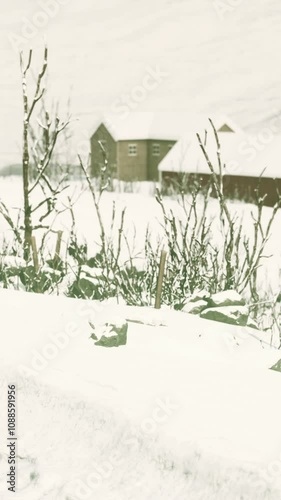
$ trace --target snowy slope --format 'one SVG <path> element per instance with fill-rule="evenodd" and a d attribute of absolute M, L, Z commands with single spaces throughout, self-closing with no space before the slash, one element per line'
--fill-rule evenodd
<path fill-rule="evenodd" d="M 166 500 L 199 499 L 280 499 L 281 437 L 280 423 L 281 411 L 279 398 L 281 374 L 267 369 L 280 358 L 280 352 L 268 347 L 266 335 L 255 331 L 207 321 L 183 313 L 126 307 L 109 302 L 104 304 L 0 290 L 1 314 L 0 362 L 1 390 L 1 428 L 6 429 L 6 384 L 16 383 L 18 388 L 18 418 L 19 490 L 17 498 L 21 500 L 76 500 L 88 498 L 127 500 L 134 498 L 138 500 L 161 498 Z M 96 347 L 90 339 L 89 319 L 96 324 L 118 317 L 129 319 L 128 344 L 115 350 Z M 4 431 L 0 438 L 3 459 L 0 463 L 0 498 L 7 499 L 4 478 L 6 463 Z"/>
<path fill-rule="evenodd" d="M 84 0 L 78 3 L 73 0 L 64 0 L 56 15 L 52 17 L 25 40 L 22 46 L 28 49 L 30 45 L 39 50 L 45 34 L 50 48 L 50 99 L 59 99 L 61 112 L 66 108 L 67 98 L 71 96 L 72 114 L 80 116 L 81 122 L 77 126 L 77 135 L 84 140 L 98 113 L 119 106 L 123 96 L 129 96 L 136 86 L 141 85 L 148 68 L 159 68 L 164 75 L 157 86 L 148 92 L 140 102 L 133 101 L 130 109 L 134 111 L 176 111 L 180 110 L 213 113 L 225 113 L 233 117 L 243 126 L 257 125 L 264 128 L 272 116 L 280 113 L 280 81 L 281 73 L 279 58 L 281 9 L 279 0 L 259 0 L 253 3 L 244 1 L 190 0 L 159 0 L 136 2 L 125 0 L 107 0 L 103 2 Z M 21 92 L 17 54 L 11 43 L 11 35 L 20 36 L 28 23 L 44 9 L 40 6 L 54 1 L 15 0 L 1 9 L 1 49 L 0 66 L 1 76 L 0 95 L 2 140 L 0 154 L 0 165 L 18 161 L 17 153 L 21 143 Z M 232 5 L 221 19 L 215 4 Z"/>

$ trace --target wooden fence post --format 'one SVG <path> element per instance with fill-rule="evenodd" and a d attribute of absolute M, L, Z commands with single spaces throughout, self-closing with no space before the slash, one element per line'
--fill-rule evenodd
<path fill-rule="evenodd" d="M 59 230 L 57 234 L 57 239 L 55 251 L 54 260 L 54 267 L 56 268 L 58 264 L 60 257 L 61 243 L 62 239 L 63 231 Z"/>
<path fill-rule="evenodd" d="M 167 254 L 166 250 L 162 250 L 161 253 L 160 263 L 159 270 L 157 285 L 156 297 L 155 302 L 155 308 L 160 310 L 161 306 L 161 299 L 163 282 L 165 266 Z"/>
<path fill-rule="evenodd" d="M 32 236 L 31 241 L 32 250 L 33 258 L 34 268 L 36 273 L 38 273 L 39 269 L 39 263 L 37 247 L 36 240 L 35 236 Z"/>

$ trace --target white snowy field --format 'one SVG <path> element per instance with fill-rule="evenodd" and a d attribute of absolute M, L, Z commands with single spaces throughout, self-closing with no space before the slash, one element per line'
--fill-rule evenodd
<path fill-rule="evenodd" d="M 281 373 L 269 369 L 280 357 L 280 351 L 269 347 L 265 335 L 248 328 L 235 327 L 205 320 L 181 312 L 126 307 L 112 302 L 102 303 L 0 290 L 1 318 L 0 357 L 0 416 L 1 424 L 0 499 L 7 500 L 13 495 L 7 492 L 6 476 L 7 472 L 7 384 L 15 384 L 17 388 L 17 446 L 18 492 L 12 496 L 21 500 L 131 500 L 155 500 L 278 500 L 281 496 L 281 407 L 280 403 Z M 95 324 L 116 319 L 117 315 L 129 321 L 127 346 L 109 349 L 95 346 L 90 334 L 89 319 Z"/>

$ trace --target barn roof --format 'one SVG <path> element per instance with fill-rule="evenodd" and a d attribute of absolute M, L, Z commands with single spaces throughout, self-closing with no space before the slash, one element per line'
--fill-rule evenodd
<path fill-rule="evenodd" d="M 208 125 L 208 121 L 205 115 L 183 112 L 131 112 L 126 116 L 119 114 L 108 114 L 104 115 L 97 120 L 93 130 L 92 136 L 99 126 L 103 123 L 112 136 L 116 141 L 129 140 L 147 140 L 151 139 L 166 140 L 171 140 L 176 141 L 185 136 L 190 134 L 196 130 L 204 128 Z M 232 120 L 224 116 L 219 116 L 215 118 L 217 128 L 227 128 L 231 130 L 238 130 L 237 125 L 232 122 Z"/>
<path fill-rule="evenodd" d="M 224 173 L 228 175 L 259 177 L 262 173 L 264 177 L 281 178 L 281 136 L 273 136 L 271 140 L 267 145 L 260 142 L 256 148 L 251 141 L 251 136 L 240 130 L 240 131 L 233 133 L 218 130 L 218 134 L 221 148 L 221 158 L 222 162 L 225 166 Z M 195 134 L 191 134 L 181 138 L 159 164 L 159 171 L 165 172 L 200 173 L 210 173 L 207 163 Z M 218 171 L 217 147 L 213 131 L 209 126 L 207 130 L 207 137 L 206 150 L 211 161 L 216 171 Z M 202 130 L 200 136 L 204 139 L 204 134 Z"/>

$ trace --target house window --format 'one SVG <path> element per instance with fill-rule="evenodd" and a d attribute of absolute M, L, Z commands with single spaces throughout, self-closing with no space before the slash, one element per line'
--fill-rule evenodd
<path fill-rule="evenodd" d="M 159 156 L 160 154 L 160 144 L 157 143 L 153 143 L 152 148 L 152 155 L 155 156 Z"/>
<path fill-rule="evenodd" d="M 128 156 L 137 156 L 137 144 L 132 144 L 131 142 L 128 146 Z"/>

